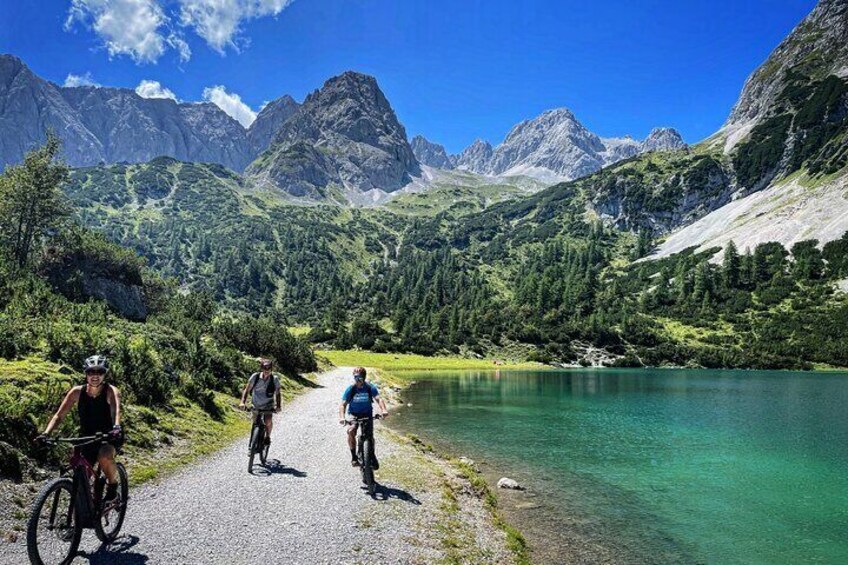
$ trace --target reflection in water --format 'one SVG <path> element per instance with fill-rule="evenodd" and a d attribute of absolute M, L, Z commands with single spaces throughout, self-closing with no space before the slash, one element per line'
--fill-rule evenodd
<path fill-rule="evenodd" d="M 719 371 L 645 370 L 579 370 L 575 371 L 424 373 L 413 376 L 418 382 L 404 396 L 413 406 L 400 412 L 400 425 L 461 452 L 492 461 L 495 466 L 520 475 L 553 514 L 535 513 L 553 521 L 545 530 L 546 542 L 600 544 L 614 554 L 636 561 L 771 563 L 801 561 L 848 562 L 848 412 L 848 379 L 846 375 Z"/>

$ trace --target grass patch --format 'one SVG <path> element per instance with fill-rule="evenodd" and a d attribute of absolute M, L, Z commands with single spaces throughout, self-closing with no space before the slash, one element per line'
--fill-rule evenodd
<path fill-rule="evenodd" d="M 127 466 L 131 485 L 137 485 L 163 476 L 203 456 L 209 455 L 248 433 L 251 425 L 250 417 L 236 410 L 237 400 L 224 394 L 215 393 L 215 401 L 223 415 L 220 420 L 214 419 L 199 406 L 183 397 L 174 398 L 171 409 L 154 415 L 155 420 L 151 420 L 150 410 L 143 407 L 128 406 L 126 418 L 130 421 L 127 426 L 129 441 L 125 451 L 124 459 Z"/>
<path fill-rule="evenodd" d="M 497 365 L 494 359 L 475 359 L 456 357 L 425 356 L 412 354 L 390 353 L 376 353 L 368 351 L 340 350 L 328 350 L 319 353 L 324 356 L 335 366 L 360 366 L 371 367 L 388 371 L 466 370 L 471 369 L 485 370 L 508 369 L 539 369 L 542 364 L 527 362 L 522 363 L 504 362 Z"/>

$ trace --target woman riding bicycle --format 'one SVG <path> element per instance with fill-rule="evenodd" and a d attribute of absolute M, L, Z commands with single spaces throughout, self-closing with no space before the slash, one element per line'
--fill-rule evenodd
<path fill-rule="evenodd" d="M 97 463 L 107 479 L 107 489 L 103 502 L 111 504 L 118 496 L 118 484 L 119 476 L 115 461 L 116 450 L 124 443 L 120 423 L 121 412 L 119 391 L 115 386 L 104 383 L 109 371 L 107 358 L 98 354 L 86 359 L 83 366 L 87 383 L 83 385 L 75 386 L 68 391 L 62 403 L 39 439 L 46 438 L 60 425 L 70 410 L 77 404 L 80 424 L 80 432 L 82 436 L 92 436 L 99 433 L 107 434 L 107 443 L 85 445 L 78 448 L 80 452 L 92 466 Z"/>

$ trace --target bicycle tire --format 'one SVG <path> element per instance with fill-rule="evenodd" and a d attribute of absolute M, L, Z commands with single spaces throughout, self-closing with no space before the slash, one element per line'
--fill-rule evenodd
<path fill-rule="evenodd" d="M 254 426 L 251 432 L 251 437 L 248 467 L 248 471 L 251 475 L 253 471 L 254 460 L 258 450 L 257 447 L 257 442 L 261 440 L 261 431 L 258 426 Z"/>
<path fill-rule="evenodd" d="M 118 536 L 122 527 L 125 518 L 128 496 L 128 480 L 126 470 L 122 463 L 117 463 L 119 478 L 119 484 L 121 501 L 117 510 L 116 521 L 116 526 L 112 531 L 107 533 L 103 526 L 103 516 L 99 509 L 94 524 L 95 532 L 100 541 L 106 544 L 113 542 Z M 102 492 L 96 499 L 102 500 Z"/>
<path fill-rule="evenodd" d="M 69 541 L 66 556 L 57 565 L 67 565 L 71 563 L 76 555 L 80 543 L 82 528 L 79 522 L 73 497 L 73 481 L 67 477 L 55 479 L 45 485 L 33 503 L 30 516 L 27 525 L 27 551 L 30 561 L 34 565 L 45 565 L 38 548 L 38 531 L 39 519 L 44 506 L 52 496 L 55 504 L 61 490 L 66 490 L 68 495 L 69 503 L 72 507 L 73 532 Z M 53 565 L 52 559 L 50 565 Z"/>
<path fill-rule="evenodd" d="M 368 493 L 371 495 L 375 494 L 376 487 L 372 465 L 372 459 L 373 447 L 371 439 L 364 439 L 362 445 L 362 457 L 363 461 L 361 462 L 363 479 L 366 485 Z"/>
<path fill-rule="evenodd" d="M 260 461 L 263 466 L 267 463 L 267 458 L 269 453 L 270 445 L 266 444 L 262 446 L 260 453 Z"/>

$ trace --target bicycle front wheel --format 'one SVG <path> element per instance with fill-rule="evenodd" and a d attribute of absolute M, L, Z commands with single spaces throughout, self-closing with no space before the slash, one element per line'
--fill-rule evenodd
<path fill-rule="evenodd" d="M 65 565 L 71 563 L 76 554 L 80 541 L 82 529 L 78 519 L 73 498 L 73 481 L 69 478 L 58 478 L 46 485 L 33 503 L 32 510 L 27 526 L 27 549 L 30 561 L 34 565 Z"/>
<path fill-rule="evenodd" d="M 251 435 L 249 453 L 248 472 L 252 474 L 254 464 L 254 460 L 259 448 L 258 442 L 262 441 L 262 436 L 260 428 L 257 426 L 252 427 Z"/>
<path fill-rule="evenodd" d="M 363 481 L 366 485 L 368 493 L 372 496 L 375 492 L 376 486 L 374 477 L 374 473 L 372 465 L 373 444 L 371 439 L 365 439 L 362 443 L 362 460 L 361 464 L 362 468 Z"/>
<path fill-rule="evenodd" d="M 104 492 L 99 492 L 96 499 L 102 502 L 99 511 L 99 515 L 95 521 L 94 525 L 97 536 L 104 544 L 112 543 L 118 536 L 125 518 L 128 496 L 128 481 L 126 469 L 121 463 L 117 463 L 117 467 L 119 475 L 119 500 L 107 506 L 102 505 Z M 104 489 L 102 481 L 99 485 L 99 489 Z"/>
<path fill-rule="evenodd" d="M 263 466 L 267 463 L 267 458 L 269 453 L 270 445 L 266 443 L 266 444 L 262 445 L 260 449 L 261 449 L 260 454 L 260 460 Z"/>

